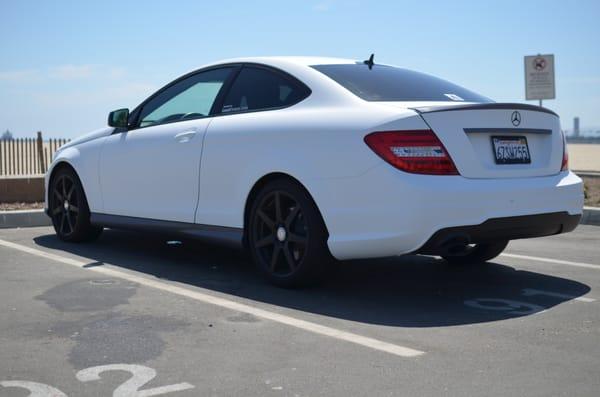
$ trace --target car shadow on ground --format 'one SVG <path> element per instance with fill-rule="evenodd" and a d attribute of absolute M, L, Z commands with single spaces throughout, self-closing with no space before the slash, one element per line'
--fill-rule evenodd
<path fill-rule="evenodd" d="M 108 264 L 165 279 L 283 307 L 336 318 L 370 324 L 407 327 L 432 327 L 489 322 L 534 314 L 585 294 L 591 289 L 580 282 L 531 271 L 519 270 L 497 262 L 466 267 L 455 267 L 438 258 L 418 256 L 411 256 L 343 262 L 338 263 L 328 280 L 315 287 L 295 290 L 286 290 L 269 285 L 263 280 L 243 253 L 195 241 L 185 241 L 181 244 L 169 245 L 164 238 L 147 234 L 106 229 L 100 239 L 90 244 L 71 244 L 62 242 L 54 235 L 38 236 L 34 240 L 39 246 L 60 250 L 88 258 L 92 267 Z"/>

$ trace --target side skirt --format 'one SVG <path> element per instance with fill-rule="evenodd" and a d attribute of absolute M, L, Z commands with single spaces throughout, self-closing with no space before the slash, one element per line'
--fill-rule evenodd
<path fill-rule="evenodd" d="M 131 230 L 143 232 L 148 232 L 164 234 L 173 234 L 180 235 L 226 246 L 239 249 L 243 248 L 243 229 L 239 228 L 181 222 L 150 219 L 98 213 L 91 213 L 90 222 L 94 225 L 117 229 Z"/>

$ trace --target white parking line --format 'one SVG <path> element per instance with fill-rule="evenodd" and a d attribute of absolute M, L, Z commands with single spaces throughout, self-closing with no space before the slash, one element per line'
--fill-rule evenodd
<path fill-rule="evenodd" d="M 86 262 L 62 256 L 0 239 L 0 245 L 9 248 L 73 266 L 134 282 L 149 287 L 169 292 L 202 302 L 249 314 L 314 333 L 353 343 L 359 345 L 403 357 L 414 357 L 424 354 L 425 352 L 352 333 L 285 315 L 269 311 L 205 293 L 173 285 L 160 281 L 100 266 L 85 268 Z"/>
<path fill-rule="evenodd" d="M 502 253 L 501 256 L 511 258 L 529 260 L 558 264 L 591 269 L 600 270 L 600 265 L 594 264 L 585 263 L 568 261 L 549 258 L 531 256 L 505 253 Z"/>

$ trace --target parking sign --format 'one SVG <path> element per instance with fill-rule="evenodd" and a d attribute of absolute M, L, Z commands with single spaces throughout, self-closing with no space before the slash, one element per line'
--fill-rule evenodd
<path fill-rule="evenodd" d="M 526 100 L 532 100 L 555 99 L 554 54 L 547 55 L 524 56 L 525 72 Z"/>

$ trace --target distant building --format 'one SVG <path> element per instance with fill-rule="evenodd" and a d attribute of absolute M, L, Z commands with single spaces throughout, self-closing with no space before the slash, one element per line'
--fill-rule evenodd
<path fill-rule="evenodd" d="M 7 129 L 2 135 L 0 138 L 0 140 L 8 141 L 13 140 L 13 136 L 11 132 Z"/>
<path fill-rule="evenodd" d="M 577 138 L 578 137 L 580 136 L 580 128 L 579 117 L 575 117 L 573 121 L 573 136 Z"/>

